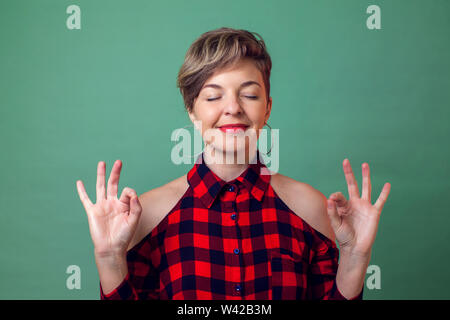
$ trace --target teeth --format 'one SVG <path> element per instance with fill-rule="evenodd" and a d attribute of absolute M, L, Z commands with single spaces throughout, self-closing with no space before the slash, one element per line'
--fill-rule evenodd
<path fill-rule="evenodd" d="M 223 129 L 227 132 L 234 132 L 241 131 L 245 131 L 245 129 L 241 127 L 231 127 L 229 128 L 225 128 Z"/>

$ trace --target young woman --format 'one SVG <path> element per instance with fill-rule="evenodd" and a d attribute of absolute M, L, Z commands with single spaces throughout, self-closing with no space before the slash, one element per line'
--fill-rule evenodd
<path fill-rule="evenodd" d="M 258 139 L 260 129 L 267 124 L 271 111 L 270 82 L 271 60 L 263 40 L 258 34 L 229 28 L 221 28 L 202 34 L 189 48 L 178 76 L 178 83 L 190 119 L 201 133 L 205 144 L 203 152 L 187 174 L 158 188 L 146 192 L 138 197 L 133 189 L 126 187 L 118 199 L 118 183 L 123 162 L 117 160 L 114 164 L 105 190 L 105 162 L 99 161 L 97 171 L 97 201 L 94 205 L 88 197 L 82 182 L 77 180 L 77 190 L 87 213 L 100 281 L 100 299 L 362 299 L 364 279 L 376 233 L 380 214 L 390 192 L 390 184 L 386 183 L 376 203 L 371 205 L 371 183 L 368 163 L 362 164 L 363 182 L 361 197 L 348 158 L 342 164 L 348 186 L 349 200 L 340 192 L 333 193 L 328 200 L 322 193 L 305 183 L 299 182 L 278 173 L 269 172 L 261 159 L 259 150 L 252 149 L 246 137 L 246 132 L 255 132 Z M 245 154 L 245 161 L 237 161 L 237 154 Z M 231 154 L 233 162 L 223 160 Z M 340 252 L 335 244 L 338 240 Z"/>

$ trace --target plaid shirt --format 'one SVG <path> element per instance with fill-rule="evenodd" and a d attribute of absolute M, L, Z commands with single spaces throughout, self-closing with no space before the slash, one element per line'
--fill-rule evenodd
<path fill-rule="evenodd" d="M 100 296 L 102 300 L 113 299 L 204 299 L 320 299 L 347 300 L 338 290 L 336 284 L 339 251 L 334 242 L 313 228 L 300 217 L 290 210 L 274 191 L 270 184 L 270 175 L 260 174 L 268 168 L 260 161 L 258 150 L 257 163 L 252 164 L 237 178 L 229 182 L 223 181 L 212 172 L 204 162 L 202 154 L 187 175 L 189 188 L 174 207 L 156 227 L 127 253 L 128 274 L 117 288 L 105 296 L 100 285 Z M 352 299 L 362 300 L 362 292 Z"/>

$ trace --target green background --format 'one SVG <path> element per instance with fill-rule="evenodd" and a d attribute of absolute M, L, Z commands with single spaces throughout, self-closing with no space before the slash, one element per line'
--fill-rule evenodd
<path fill-rule="evenodd" d="M 360 189 L 362 185 L 361 164 L 368 161 L 371 169 L 373 204 L 386 181 L 392 183 L 391 193 L 382 213 L 370 264 L 381 268 L 381 289 L 365 290 L 364 299 L 450 299 L 449 213 L 448 201 L 450 174 L 449 138 L 450 68 L 450 1 L 362 1 L 274 1 L 198 1 L 69 1 L 61 0 L 33 1 L 1 0 L 0 5 L 0 105 L 1 168 L 0 211 L 0 299 L 99 299 L 99 285 L 86 214 L 76 191 L 76 179 L 82 180 L 91 199 L 95 202 L 96 165 L 102 160 L 107 162 L 107 174 L 116 158 L 124 161 L 118 192 L 128 185 L 140 194 L 166 183 L 186 173 L 193 164 L 176 166 L 170 160 L 170 152 L 175 143 L 170 140 L 171 132 L 190 123 L 176 84 L 176 77 L 189 45 L 204 32 L 225 26 L 258 32 L 266 42 L 273 61 L 271 84 L 273 107 L 269 125 L 280 132 L 280 173 L 313 186 L 327 196 L 336 191 L 349 195 L 342 168 L 343 159 L 349 157 Z M 66 267 L 77 264 L 81 269 L 81 290 L 67 290 Z M 373 3 L 381 7 L 381 30 L 368 30 L 366 8 Z M 71 3 L 81 7 L 81 30 L 68 30 L 66 9 Z"/>

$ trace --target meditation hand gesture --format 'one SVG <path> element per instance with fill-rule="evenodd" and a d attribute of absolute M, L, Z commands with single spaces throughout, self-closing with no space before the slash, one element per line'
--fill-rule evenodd
<path fill-rule="evenodd" d="M 93 243 L 96 256 L 106 257 L 111 256 L 118 256 L 126 254 L 128 246 L 135 232 L 142 209 L 136 193 L 132 188 L 125 187 L 119 200 L 117 197 L 118 187 L 122 163 L 119 159 L 114 164 L 108 182 L 107 194 L 105 197 L 105 170 L 106 164 L 102 161 L 98 163 L 97 172 L 97 182 L 96 186 L 97 200 L 95 206 L 90 200 L 86 192 L 83 184 L 81 180 L 77 180 L 77 188 L 79 196 L 87 214 L 90 232 Z"/>
<path fill-rule="evenodd" d="M 372 246 L 374 242 L 381 212 L 389 194 L 391 185 L 386 182 L 379 197 L 374 205 L 371 204 L 371 186 L 369 166 L 367 163 L 363 163 L 362 168 L 363 180 L 362 197 L 360 197 L 359 190 L 349 160 L 345 159 L 343 163 L 343 168 L 348 187 L 349 197 L 348 201 L 341 192 L 332 193 L 328 201 L 328 214 L 330 218 L 332 227 L 334 231 L 341 251 L 354 255 L 365 257 L 370 257 Z"/>

